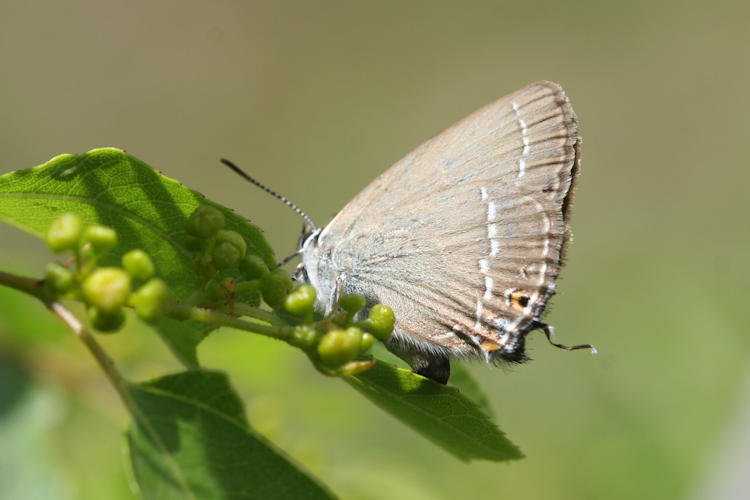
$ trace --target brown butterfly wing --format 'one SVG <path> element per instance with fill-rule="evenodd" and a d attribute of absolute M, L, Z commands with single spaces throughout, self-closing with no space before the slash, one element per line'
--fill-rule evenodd
<path fill-rule="evenodd" d="M 566 239 L 566 219 L 579 158 L 576 117 L 562 89 L 555 83 L 540 81 L 491 103 L 424 143 L 384 173 L 354 198 L 324 230 L 318 239 L 319 253 L 330 258 L 330 272 L 342 278 L 345 292 L 359 292 L 393 308 L 397 319 L 395 343 L 440 355 L 483 354 L 493 360 L 496 356 L 523 359 L 523 335 L 538 321 L 549 297 L 553 295 Z"/>

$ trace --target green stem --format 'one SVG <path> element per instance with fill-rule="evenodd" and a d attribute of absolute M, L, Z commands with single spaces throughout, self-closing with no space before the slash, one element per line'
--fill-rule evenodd
<path fill-rule="evenodd" d="M 205 293 L 201 290 L 195 290 L 189 297 L 183 301 L 183 304 L 189 306 L 194 306 L 203 301 L 205 297 Z"/>
<path fill-rule="evenodd" d="M 44 281 L 31 278 L 23 277 L 0 271 L 0 284 L 4 285 L 36 297 L 52 312 L 65 323 L 68 328 L 78 337 L 93 356 L 112 384 L 125 405 L 131 412 L 136 413 L 137 409 L 127 390 L 127 383 L 116 368 L 114 362 L 76 316 L 71 312 L 60 302 L 50 295 L 44 287 Z"/>
<path fill-rule="evenodd" d="M 60 302 L 50 295 L 44 286 L 44 281 L 14 275 L 0 271 L 0 285 L 4 285 L 36 297 L 52 312 L 61 319 L 72 332 L 79 338 L 95 359 L 118 394 L 124 405 L 137 421 L 144 426 L 145 431 L 165 456 L 169 456 L 170 452 L 148 418 L 141 410 L 129 390 L 129 384 L 117 369 L 115 364 L 91 333 L 86 329 L 78 318 Z M 169 461 L 172 472 L 185 491 L 190 491 L 180 469 Z"/>
<path fill-rule="evenodd" d="M 46 295 L 43 284 L 44 284 L 43 280 L 23 277 L 0 271 L 0 284 L 20 291 L 31 295 L 44 301 Z"/>
<path fill-rule="evenodd" d="M 45 306 L 49 309 L 65 323 L 68 327 L 84 344 L 100 366 L 108 379 L 117 392 L 124 404 L 132 414 L 139 415 L 139 409 L 133 400 L 128 390 L 128 383 L 117 369 L 115 363 L 87 329 L 83 325 L 78 318 L 61 303 L 55 300 L 45 303 Z"/>
<path fill-rule="evenodd" d="M 262 321 L 267 322 L 273 325 L 284 325 L 285 323 L 274 313 L 258 307 L 251 306 L 241 302 L 234 303 L 234 312 L 241 316 L 245 316 Z"/>
<path fill-rule="evenodd" d="M 76 267 L 76 271 L 81 271 L 83 266 L 82 255 L 82 249 L 75 248 L 77 249 L 74 252 L 74 256 Z"/>
<path fill-rule="evenodd" d="M 294 329 L 288 326 L 269 326 L 249 321 L 236 318 L 230 315 L 203 308 L 187 306 L 179 304 L 172 308 L 169 315 L 176 319 L 181 320 L 193 319 L 206 323 L 212 323 L 252 332 L 280 340 L 284 340 L 288 339 Z"/>

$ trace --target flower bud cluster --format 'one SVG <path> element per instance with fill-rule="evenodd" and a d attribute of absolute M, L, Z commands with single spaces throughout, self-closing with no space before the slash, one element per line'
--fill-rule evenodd
<path fill-rule="evenodd" d="M 353 375 L 371 367 L 375 363 L 364 356 L 377 340 L 386 341 L 393 331 L 395 320 L 393 312 L 387 305 L 375 304 L 369 307 L 365 295 L 349 294 L 341 296 L 332 311 L 324 316 L 316 307 L 316 291 L 311 285 L 295 283 L 287 271 L 280 268 L 271 269 L 262 257 L 248 251 L 248 244 L 240 233 L 225 229 L 225 217 L 221 210 L 211 205 L 202 205 L 191 214 L 186 223 L 186 247 L 195 253 L 193 259 L 199 283 L 196 292 L 183 303 L 177 304 L 165 282 L 156 277 L 153 261 L 144 250 L 133 249 L 123 255 L 120 266 L 97 266 L 100 256 L 114 249 L 119 241 L 117 231 L 111 227 L 95 224 L 86 227 L 79 216 L 65 213 L 53 222 L 46 235 L 47 245 L 56 252 L 74 254 L 68 265 L 55 261 L 46 267 L 45 285 L 53 296 L 80 299 L 87 305 L 91 325 L 100 332 L 119 331 L 125 320 L 124 307 L 132 307 L 143 321 L 156 324 L 166 313 L 178 319 L 200 316 L 202 311 L 211 310 L 215 321 L 224 314 L 228 324 L 235 320 L 230 316 L 250 316 L 268 323 L 278 332 L 275 336 L 303 350 L 319 370 L 330 375 Z M 271 310 L 259 308 L 261 298 Z"/>
<path fill-rule="evenodd" d="M 118 235 L 115 229 L 95 223 L 86 227 L 79 216 L 70 213 L 59 216 L 50 226 L 45 236 L 46 244 L 57 253 L 72 253 L 74 264 L 68 265 L 58 262 L 49 263 L 45 271 L 45 285 L 50 293 L 57 297 L 81 299 L 87 306 L 91 325 L 100 332 L 115 332 L 121 328 L 125 320 L 123 307 L 132 306 L 141 319 L 153 323 L 158 321 L 168 310 L 172 302 L 172 296 L 166 284 L 154 276 L 155 270 L 153 262 L 144 251 L 137 249 L 127 252 L 122 258 L 122 267 L 98 267 L 97 262 L 103 254 L 114 249 L 118 242 Z"/>
<path fill-rule="evenodd" d="M 372 367 L 372 362 L 357 360 L 374 345 L 376 339 L 384 341 L 390 337 L 396 320 L 390 307 L 378 303 L 370 309 L 367 319 L 355 322 L 354 318 L 366 305 L 366 298 L 359 294 L 348 294 L 341 297 L 335 310 L 326 317 L 318 321 L 313 321 L 316 292 L 311 285 L 301 285 L 288 294 L 284 301 L 284 307 L 287 312 L 308 320 L 295 327 L 291 342 L 306 351 L 310 357 L 320 365 L 324 372 L 341 375 L 352 375 Z"/>

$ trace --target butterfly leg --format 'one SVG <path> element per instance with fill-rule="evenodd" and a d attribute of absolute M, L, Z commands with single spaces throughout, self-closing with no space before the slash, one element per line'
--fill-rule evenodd
<path fill-rule="evenodd" d="M 545 323 L 540 322 L 536 322 L 532 327 L 542 329 L 550 344 L 551 344 L 559 348 L 571 351 L 581 349 L 590 349 L 593 353 L 597 353 L 596 348 L 591 344 L 583 344 L 571 346 L 567 346 L 562 344 L 555 343 L 553 340 L 554 336 L 554 327 Z"/>
<path fill-rule="evenodd" d="M 450 367 L 449 358 L 425 352 L 421 352 L 410 349 L 405 351 L 398 349 L 396 350 L 390 349 L 396 354 L 407 362 L 410 366 L 413 372 L 423 376 L 441 384 L 447 384 L 450 374 Z"/>
<path fill-rule="evenodd" d="M 326 316 L 326 320 L 330 320 L 335 314 L 339 310 L 341 299 L 343 296 L 343 288 L 346 275 L 342 274 L 336 277 L 335 283 L 335 287 L 333 291 L 333 294 L 329 303 L 332 304 L 330 311 L 328 311 Z"/>
<path fill-rule="evenodd" d="M 408 337 L 401 335 L 396 329 L 386 344 L 388 350 L 409 364 L 413 372 L 423 376 L 441 384 L 447 384 L 450 374 L 450 367 L 449 358 L 434 349 L 430 349 L 426 344 L 416 342 Z"/>
<path fill-rule="evenodd" d="M 450 366 L 449 359 L 445 357 L 436 357 L 421 356 L 417 357 L 413 357 L 410 361 L 410 365 L 414 372 L 441 384 L 447 384 L 450 374 Z"/>

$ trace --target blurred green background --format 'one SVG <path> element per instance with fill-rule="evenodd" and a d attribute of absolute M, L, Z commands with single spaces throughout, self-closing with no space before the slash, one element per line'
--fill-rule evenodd
<path fill-rule="evenodd" d="M 750 12 L 747 2 L 174 2 L 74 2 L 3 2 L 0 6 L 0 139 L 4 156 L 0 173 L 37 165 L 60 153 L 80 153 L 100 146 L 117 146 L 260 225 L 280 258 L 294 250 L 302 221 L 289 210 L 218 164 L 226 156 L 293 200 L 322 225 L 372 178 L 426 139 L 481 106 L 534 80 L 549 79 L 562 83 L 578 115 L 584 140 L 582 169 L 572 220 L 575 238 L 548 318 L 563 343 L 595 342 L 601 354 L 567 353 L 550 347 L 539 333 L 529 340 L 533 363 L 509 370 L 470 366 L 490 397 L 500 425 L 528 456 L 517 464 L 460 463 L 374 407 L 340 381 L 319 376 L 300 353 L 281 344 L 228 330 L 216 331 L 200 347 L 203 364 L 227 371 L 247 402 L 250 422 L 318 475 L 344 498 L 721 498 L 739 494 L 750 462 L 750 338 L 747 325 L 750 231 L 748 147 Z M 120 435 L 128 417 L 87 352 L 38 303 L 0 288 L 0 497 L 11 499 L 131 498 Z M 133 320 L 126 333 L 101 339 L 131 378 L 144 379 L 179 368 L 154 335 Z M 0 229 L 0 269 L 40 276 L 49 256 L 41 242 L 4 225 Z"/>

